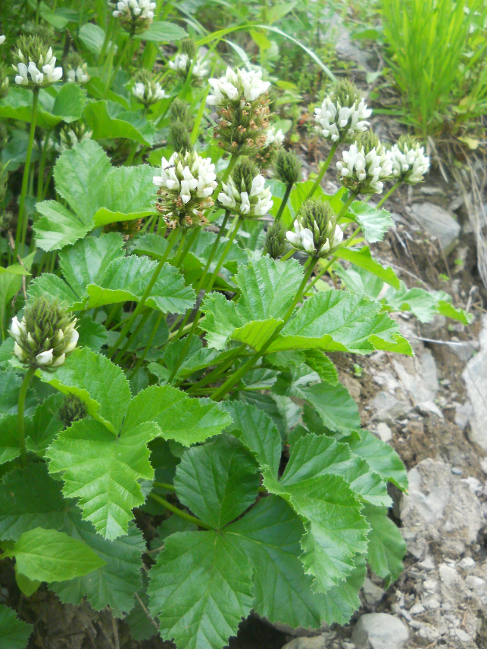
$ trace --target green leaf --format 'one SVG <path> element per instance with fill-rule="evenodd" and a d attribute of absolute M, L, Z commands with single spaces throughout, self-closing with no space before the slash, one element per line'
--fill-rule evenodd
<path fill-rule="evenodd" d="M 91 316 L 83 315 L 77 320 L 77 328 L 79 335 L 78 345 L 81 347 L 88 347 L 95 352 L 99 352 L 103 345 L 107 344 L 108 336 L 106 328 L 102 324 L 95 322 Z"/>
<path fill-rule="evenodd" d="M 258 493 L 259 477 L 257 473 L 258 466 L 250 454 L 237 439 L 221 436 L 212 442 L 186 450 L 177 468 L 174 483 L 179 500 L 199 518 L 215 529 L 221 529 L 240 515 L 255 502 Z"/>
<path fill-rule="evenodd" d="M 0 100 L 0 118 L 8 118 L 29 123 L 32 121 L 32 101 L 33 103 L 32 91 L 27 89 L 14 86 L 10 86 L 8 95 Z M 62 121 L 61 117 L 57 115 L 53 115 L 51 110 L 46 110 L 44 104 L 47 97 L 52 109 L 52 98 L 48 95 L 46 91 L 41 89 L 39 97 L 39 102 L 37 112 L 37 125 L 41 128 L 46 128 L 51 129 Z"/>
<path fill-rule="evenodd" d="M 60 203 L 56 201 L 49 200 L 36 203 L 36 210 L 42 215 L 35 223 L 33 227 L 36 235 L 36 245 L 46 251 L 58 250 L 67 245 L 75 243 L 77 240 L 83 238 L 91 229 L 91 224 L 87 223 L 74 214 Z"/>
<path fill-rule="evenodd" d="M 201 339 L 197 337 L 193 337 L 180 365 L 175 377 L 182 377 L 190 375 L 196 371 L 212 364 L 217 358 L 221 358 L 222 355 L 215 351 L 203 346 Z M 152 369 L 154 374 L 167 382 L 171 373 L 176 366 L 186 345 L 186 339 L 182 338 L 166 346 L 164 354 L 164 361 L 166 368 L 154 363 L 150 364 L 149 369 Z"/>
<path fill-rule="evenodd" d="M 88 23 L 81 26 L 78 34 L 79 38 L 90 52 L 100 55 L 105 38 L 105 31 L 97 25 L 92 23 Z"/>
<path fill-rule="evenodd" d="M 106 563 L 89 574 L 57 584 L 52 588 L 64 603 L 79 604 L 85 596 L 97 612 L 109 605 L 115 617 L 122 617 L 133 609 L 135 593 L 141 588 L 142 553 L 147 549 L 142 534 L 132 522 L 128 527 L 128 534 L 112 541 L 105 539 L 97 533 L 91 523 L 82 520 L 78 511 L 74 508 L 70 508 L 67 513 L 63 529 L 69 536 L 83 542 L 93 550 Z"/>
<path fill-rule="evenodd" d="M 41 585 L 41 582 L 36 580 L 31 580 L 24 575 L 15 571 L 15 579 L 18 586 L 21 592 L 27 597 L 31 596 L 38 590 Z"/>
<path fill-rule="evenodd" d="M 140 480 L 153 480 L 153 470 L 149 460 L 150 452 L 146 445 L 159 433 L 158 427 L 152 422 L 147 422 L 135 427 L 125 427 L 120 436 L 116 437 L 97 421 L 84 419 L 74 423 L 71 427 L 62 432 L 49 448 L 46 454 L 50 461 L 49 470 L 52 474 L 60 473 L 65 483 L 63 490 L 64 496 L 79 498 L 78 504 L 83 512 L 83 518 L 92 522 L 98 532 L 111 540 L 127 533 L 128 523 L 133 518 L 132 509 L 143 504 L 145 499 L 139 484 Z"/>
<path fill-rule="evenodd" d="M 293 391 L 295 395 L 305 399 L 316 409 L 325 425 L 332 431 L 350 431 L 360 427 L 361 423 L 357 405 L 344 386 L 340 383 L 334 386 L 324 382 L 306 386 L 294 387 Z"/>
<path fill-rule="evenodd" d="M 219 434 L 231 421 L 229 415 L 221 411 L 216 403 L 203 399 L 191 398 L 185 393 L 170 386 L 150 386 L 134 397 L 130 403 L 125 419 L 123 429 L 132 428 L 146 421 L 155 421 L 160 428 L 162 437 L 166 439 L 172 439 L 188 447 L 194 444 L 203 442 L 209 437 Z"/>
<path fill-rule="evenodd" d="M 26 649 L 27 643 L 33 629 L 32 625 L 26 623 L 18 618 L 14 610 L 0 603 L 0 638 L 2 645 L 2 649 Z"/>
<path fill-rule="evenodd" d="M 356 250 L 344 247 L 338 248 L 334 254 L 340 259 L 344 259 L 376 276 L 393 287 L 399 290 L 400 284 L 399 279 L 392 268 L 386 268 L 374 260 L 371 255 L 369 246 L 364 246 L 358 250 Z"/>
<path fill-rule="evenodd" d="M 34 452 L 42 458 L 46 449 L 57 435 L 65 427 L 58 416 L 58 412 L 63 400 L 63 396 L 58 393 L 52 395 L 42 402 L 36 409 L 33 415 L 25 418 L 25 430 L 27 450 Z"/>
<path fill-rule="evenodd" d="M 307 365 L 316 372 L 322 381 L 334 386 L 338 385 L 338 371 L 333 363 L 321 350 L 315 349 L 304 350 L 304 358 Z"/>
<path fill-rule="evenodd" d="M 3 555 L 16 558 L 16 571 L 32 580 L 51 582 L 60 581 L 87 574 L 101 566 L 105 563 L 95 552 L 84 543 L 70 537 L 66 534 L 52 529 L 43 529 L 39 527 L 22 534 L 20 538 L 10 550 Z"/>
<path fill-rule="evenodd" d="M 230 432 L 240 439 L 252 453 L 262 468 L 268 467 L 273 475 L 277 477 L 281 456 L 282 442 L 279 432 L 270 417 L 254 406 L 237 401 L 223 401 L 221 406 L 232 418 L 232 423 L 226 427 L 226 431 Z"/>
<path fill-rule="evenodd" d="M 349 622 L 352 615 L 362 605 L 358 592 L 363 585 L 367 572 L 365 559 L 363 555 L 357 555 L 354 559 L 354 568 L 345 581 L 340 582 L 325 593 L 322 613 L 322 617 L 328 624 L 337 623 L 343 625 Z"/>
<path fill-rule="evenodd" d="M 65 83 L 60 89 L 56 97 L 53 108 L 53 114 L 61 117 L 63 122 L 71 123 L 80 119 L 87 101 L 86 96 L 86 92 L 79 84 L 73 83 Z"/>
<path fill-rule="evenodd" d="M 402 462 L 397 454 L 393 449 L 370 432 L 361 429 L 354 431 L 354 435 L 342 440 L 347 442 L 354 453 L 360 457 L 364 458 L 375 472 L 379 474 L 383 480 L 390 481 L 403 491 L 406 491 L 408 484 L 406 471 Z"/>
<path fill-rule="evenodd" d="M 468 325 L 471 321 L 471 315 L 460 309 L 456 309 L 451 303 L 451 296 L 442 291 L 433 291 L 429 292 L 417 287 L 408 289 L 404 282 L 401 281 L 399 290 L 389 289 L 385 297 L 385 301 L 390 308 L 395 311 L 410 311 L 423 323 L 430 322 L 437 313 L 461 322 Z"/>
<path fill-rule="evenodd" d="M 388 516 L 386 508 L 376 507 L 367 505 L 363 512 L 365 517 L 371 528 L 369 535 L 369 547 L 367 556 L 367 560 L 372 570 L 380 577 L 386 580 L 386 587 L 392 582 L 397 579 L 404 569 L 402 560 L 406 552 L 406 544 L 398 528 Z"/>
<path fill-rule="evenodd" d="M 143 294 L 157 267 L 157 263 L 145 257 L 140 257 L 132 256 L 115 259 L 109 266 L 100 282 L 101 285 L 89 284 L 86 289 L 90 299 L 87 307 L 92 308 L 130 300 L 139 301 Z M 158 309 L 164 312 L 183 313 L 194 305 L 195 297 L 193 289 L 185 286 L 184 280 L 177 269 L 167 263 L 163 268 L 146 301 L 147 306 Z"/>
<path fill-rule="evenodd" d="M 19 393 L 22 382 L 22 378 L 19 376 L 10 372 L 1 371 L 0 374 L 0 414 L 13 414 L 17 412 L 17 408 Z"/>
<path fill-rule="evenodd" d="M 84 112 L 84 117 L 89 127 L 93 132 L 93 138 L 96 140 L 104 139 L 123 138 L 132 140 L 143 145 L 152 146 L 154 140 L 155 128 L 151 121 L 149 123 L 141 113 L 132 113 L 127 111 L 120 105 L 112 102 L 100 100 L 92 102 L 87 106 Z"/>
<path fill-rule="evenodd" d="M 68 306 L 71 307 L 79 302 L 80 296 L 76 295 L 66 283 L 65 281 L 56 275 L 45 272 L 32 280 L 28 287 L 28 296 L 31 298 L 47 294 L 57 298 Z"/>
<path fill-rule="evenodd" d="M 390 215 L 390 213 L 383 209 L 378 209 L 371 205 L 360 201 L 354 201 L 349 208 L 349 212 L 354 216 L 356 221 L 362 226 L 364 236 L 367 242 L 374 243 L 382 240 L 389 228 L 394 226 L 394 222 Z"/>
<path fill-rule="evenodd" d="M 135 38 L 152 42 L 168 42 L 180 40 L 188 36 L 187 32 L 176 24 L 163 21 L 153 21 L 146 30 L 139 34 L 135 35 Z"/>
<path fill-rule="evenodd" d="M 175 534 L 167 538 L 164 551 L 160 553 L 156 566 L 152 568 L 149 588 L 150 610 L 153 617 L 159 617 L 161 637 L 174 640 L 179 649 L 220 649 L 227 644 L 229 637 L 236 634 L 240 621 L 249 615 L 252 605 L 251 567 L 244 553 L 221 532 L 188 532 Z"/>
<path fill-rule="evenodd" d="M 63 497 L 61 489 L 63 485 L 49 476 L 47 470 L 47 466 L 43 463 L 34 464 L 30 463 L 24 468 L 17 468 L 7 474 L 0 483 L 0 538 L 18 540 L 21 535 L 33 528 L 40 527 L 55 529 L 60 529 L 63 522 L 67 503 Z"/>
<path fill-rule="evenodd" d="M 18 457 L 20 454 L 18 435 L 18 422 L 16 414 L 8 414 L 0 418 L 0 428 L 1 432 L 0 441 L 0 465 L 11 461 Z"/>

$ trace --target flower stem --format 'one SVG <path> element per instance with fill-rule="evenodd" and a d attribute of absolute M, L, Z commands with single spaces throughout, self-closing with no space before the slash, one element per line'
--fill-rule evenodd
<path fill-rule="evenodd" d="M 309 288 L 312 288 L 317 282 L 328 270 L 336 260 L 338 256 L 333 256 L 324 267 L 324 268 L 319 271 L 316 276 L 311 283 Z M 351 243 L 359 233 L 361 229 L 361 226 L 358 226 L 349 239 L 345 243 L 343 247 L 349 247 Z"/>
<path fill-rule="evenodd" d="M 231 355 L 224 360 L 223 364 L 216 367 L 208 374 L 203 377 L 188 390 L 188 394 L 200 389 L 208 384 L 213 382 L 219 378 L 233 363 L 235 358 L 241 355 L 245 350 L 245 344 L 242 344 L 235 348 Z"/>
<path fill-rule="evenodd" d="M 345 215 L 349 207 L 356 198 L 358 194 L 358 192 L 352 192 L 349 197 L 348 199 L 341 209 L 337 216 L 337 221 L 343 216 Z"/>
<path fill-rule="evenodd" d="M 284 196 L 278 210 L 277 214 L 275 218 L 275 222 L 279 221 L 281 217 L 285 207 L 288 201 L 291 191 L 293 187 L 293 183 L 291 183 L 287 185 Z"/>
<path fill-rule="evenodd" d="M 25 203 L 29 180 L 30 165 L 34 140 L 37 116 L 37 112 L 39 92 L 39 86 L 33 87 L 33 94 L 32 115 L 28 145 L 25 164 L 24 168 L 19 206 L 15 245 L 15 258 L 18 252 L 20 242 L 25 243 L 27 228 L 27 220 L 24 215 Z"/>
<path fill-rule="evenodd" d="M 29 385 L 35 373 L 36 369 L 35 367 L 30 367 L 27 371 L 25 375 L 20 389 L 18 403 L 18 439 L 20 450 L 20 463 L 22 467 L 25 467 L 27 463 L 27 453 L 25 439 L 25 427 L 24 414 L 26 393 Z"/>
<path fill-rule="evenodd" d="M 381 207 L 385 202 L 392 194 L 401 184 L 401 180 L 398 180 L 389 190 L 383 197 L 379 202 L 376 207 L 377 209 Z"/>
<path fill-rule="evenodd" d="M 284 316 L 282 324 L 278 325 L 272 334 L 259 352 L 257 352 L 242 366 L 222 384 L 218 390 L 212 394 L 211 399 L 214 401 L 220 401 L 234 386 L 255 364 L 264 354 L 269 347 L 274 341 L 287 323 L 304 292 L 308 281 L 317 263 L 317 258 L 312 258 L 292 303 Z"/>
<path fill-rule="evenodd" d="M 192 523 L 204 529 L 209 530 L 213 530 L 214 528 L 195 517 L 188 513 L 178 508 L 171 504 L 165 499 L 158 495 L 150 492 L 149 496 L 168 510 L 187 521 Z"/>
<path fill-rule="evenodd" d="M 234 240 L 239 230 L 243 220 L 240 216 L 236 216 L 234 223 L 235 224 L 226 246 L 215 268 L 205 289 L 206 292 L 210 291 L 226 257 L 230 251 Z"/>
<path fill-rule="evenodd" d="M 305 200 L 307 200 L 312 197 L 320 183 L 330 164 L 332 160 L 338 146 L 338 141 L 332 145 L 329 153 L 327 158 L 324 163 L 312 187 Z"/>

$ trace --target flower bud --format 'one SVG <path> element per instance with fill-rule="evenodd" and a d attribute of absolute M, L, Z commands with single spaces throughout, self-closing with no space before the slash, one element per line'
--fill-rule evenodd
<path fill-rule="evenodd" d="M 181 50 L 175 57 L 173 61 L 168 61 L 169 68 L 185 79 L 191 70 L 193 77 L 201 79 L 208 75 L 209 71 L 208 67 L 197 53 L 197 48 L 193 39 L 189 38 L 186 38 L 181 41 Z"/>
<path fill-rule="evenodd" d="M 181 122 L 186 125 L 189 125 L 191 122 L 191 115 L 187 104 L 176 97 L 172 102 L 170 110 L 171 120 L 175 122 L 177 121 Z"/>
<path fill-rule="evenodd" d="M 343 233 L 340 227 L 336 222 L 336 215 L 328 202 L 317 199 L 309 199 L 302 204 L 300 216 L 294 221 L 294 232 L 287 232 L 286 237 L 293 248 L 303 251 L 316 258 L 328 256 L 332 252 L 342 243 Z"/>
<path fill-rule="evenodd" d="M 212 197 L 213 192 L 217 186 L 215 170 L 215 166 L 209 159 L 203 158 L 193 152 L 180 153 L 176 151 L 169 160 L 162 158 L 161 165 L 161 175 L 153 178 L 154 184 L 159 187 L 156 208 L 162 215 L 167 226 L 186 228 L 206 224 L 207 220 L 203 212 L 214 204 Z"/>
<path fill-rule="evenodd" d="M 3 62 L 0 66 L 0 100 L 7 96 L 9 89 L 9 79 L 7 73 L 7 69 Z"/>
<path fill-rule="evenodd" d="M 280 150 L 277 155 L 275 166 L 275 177 L 287 186 L 295 184 L 300 179 L 301 171 L 301 163 L 294 152 L 290 151 Z"/>
<path fill-rule="evenodd" d="M 132 93 L 138 102 L 147 107 L 163 99 L 166 95 L 159 82 L 155 82 L 152 77 L 152 74 L 146 70 L 143 69 L 138 71 L 134 77 L 134 84 L 132 88 Z"/>
<path fill-rule="evenodd" d="M 171 123 L 168 141 L 175 151 L 185 153 L 193 150 L 193 146 L 191 142 L 190 132 L 188 131 L 188 127 L 183 123 L 179 121 L 176 121 Z"/>
<path fill-rule="evenodd" d="M 359 133 L 365 131 L 368 125 L 366 118 L 370 116 L 372 112 L 360 96 L 354 84 L 344 79 L 337 82 L 332 91 L 323 101 L 321 107 L 315 109 L 316 130 L 333 142 L 350 142 Z"/>
<path fill-rule="evenodd" d="M 123 28 L 133 36 L 146 30 L 152 22 L 154 17 L 154 10 L 156 7 L 156 3 L 149 0 L 121 0 L 111 5 L 117 8 L 112 12 L 113 16 L 119 18 Z"/>
<path fill-rule="evenodd" d="M 430 158 L 424 154 L 424 149 L 414 137 L 407 135 L 403 135 L 391 149 L 392 172 L 394 177 L 401 182 L 408 184 L 416 184 L 423 181 L 423 175 L 427 173 L 430 165 Z"/>
<path fill-rule="evenodd" d="M 247 218 L 257 218 L 266 214 L 271 208 L 273 203 L 271 193 L 269 188 L 265 188 L 265 180 L 253 162 L 244 157 L 237 162 L 227 183 L 222 183 L 222 191 L 218 196 L 219 203 L 232 213 Z"/>
<path fill-rule="evenodd" d="M 19 41 L 13 52 L 13 56 L 15 63 L 13 67 L 17 74 L 15 78 L 16 84 L 28 87 L 46 87 L 62 79 L 63 71 L 61 67 L 55 67 L 56 59 L 52 54 L 52 50 L 42 39 L 37 36 L 22 36 Z"/>
<path fill-rule="evenodd" d="M 392 173 L 392 160 L 391 153 L 385 149 L 375 134 L 371 131 L 367 131 L 360 136 L 348 151 L 343 151 L 342 160 L 336 164 L 343 184 L 353 192 L 367 194 L 382 193 L 383 187 L 383 182 L 389 179 Z"/>
<path fill-rule="evenodd" d="M 279 222 L 273 222 L 269 227 L 267 231 L 264 246 L 264 254 L 268 254 L 273 259 L 277 259 L 285 253 L 287 249 L 286 236 L 283 228 Z"/>
<path fill-rule="evenodd" d="M 92 131 L 87 130 L 85 125 L 81 120 L 70 124 L 65 124 L 59 132 L 59 142 L 54 143 L 54 147 L 59 153 L 63 153 L 64 151 L 72 149 L 78 143 L 91 139 Z"/>
<path fill-rule="evenodd" d="M 225 76 L 218 79 L 208 79 L 214 94 L 207 96 L 207 104 L 216 107 L 218 118 L 217 126 L 214 130 L 214 136 L 219 146 L 230 153 L 242 155 L 254 155 L 266 145 L 267 139 L 269 108 L 268 90 L 271 83 L 262 81 L 262 73 L 258 71 L 233 70 L 228 67 Z"/>
<path fill-rule="evenodd" d="M 87 70 L 87 65 L 77 53 L 73 52 L 67 56 L 64 66 L 66 73 L 66 81 L 69 83 L 77 83 L 81 85 L 87 83 L 90 79 Z"/>
<path fill-rule="evenodd" d="M 58 416 L 66 428 L 70 427 L 73 423 L 86 417 L 88 414 L 86 406 L 79 398 L 79 397 L 73 394 L 67 394 L 58 412 Z"/>
<path fill-rule="evenodd" d="M 57 300 L 43 296 L 36 298 L 27 304 L 21 322 L 14 316 L 9 333 L 14 339 L 14 353 L 21 362 L 31 367 L 38 367 L 48 370 L 54 369 L 64 363 L 66 356 L 74 350 L 78 342 L 79 334 L 75 328 L 76 320 L 69 312 L 67 308 L 61 305 Z"/>

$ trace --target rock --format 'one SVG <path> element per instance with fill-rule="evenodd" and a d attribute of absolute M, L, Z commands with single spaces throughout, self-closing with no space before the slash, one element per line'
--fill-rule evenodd
<path fill-rule="evenodd" d="M 377 411 L 375 418 L 380 421 L 388 421 L 392 422 L 395 419 L 404 416 L 411 410 L 411 406 L 407 403 L 399 400 L 387 392 L 381 390 L 372 401 L 371 404 Z"/>
<path fill-rule="evenodd" d="M 454 218 L 451 213 L 436 205 L 431 203 L 426 202 L 424 203 L 414 203 L 411 208 L 411 214 L 429 234 L 436 236 L 445 254 L 449 254 L 454 248 L 460 233 L 460 226 Z"/>
<path fill-rule="evenodd" d="M 392 438 L 392 432 L 388 425 L 384 422 L 380 422 L 377 426 L 377 427 L 376 431 L 380 439 L 385 443 L 389 442 Z"/>
<path fill-rule="evenodd" d="M 417 464 L 408 474 L 409 486 L 409 494 L 402 497 L 401 506 L 401 518 L 404 525 L 400 529 L 406 541 L 408 549 L 417 558 L 422 559 L 426 555 L 429 542 L 435 541 L 445 554 L 463 554 L 466 546 L 475 543 L 482 523 L 480 502 L 469 486 L 451 472 L 452 466 L 440 460 L 426 459 Z"/>
<path fill-rule="evenodd" d="M 470 435 L 471 439 L 483 449 L 487 451 L 487 314 L 482 317 L 482 329 L 479 338 L 481 347 L 480 352 L 470 359 L 462 375 L 465 382 L 469 398 L 473 408 L 473 413 L 470 419 L 471 430 Z"/>
<path fill-rule="evenodd" d="M 364 582 L 363 590 L 366 602 L 369 606 L 373 606 L 377 604 L 381 600 L 383 596 L 385 591 L 381 588 L 375 584 L 367 577 Z"/>
<path fill-rule="evenodd" d="M 477 592 L 481 594 L 485 591 L 486 583 L 484 579 L 471 575 L 466 578 L 465 582 L 468 588 Z"/>
<path fill-rule="evenodd" d="M 481 468 L 483 472 L 487 474 L 487 458 L 482 458 L 479 463 Z"/>
<path fill-rule="evenodd" d="M 324 635 L 312 637 L 306 637 L 296 638 L 282 647 L 282 649 L 326 649 L 326 641 Z"/>
<path fill-rule="evenodd" d="M 457 342 L 449 346 L 450 349 L 461 361 L 466 362 L 470 359 L 473 353 L 477 350 L 479 346 L 478 341 L 463 341 L 461 342 Z"/>
<path fill-rule="evenodd" d="M 470 557 L 464 557 L 457 565 L 459 566 L 458 567 L 464 570 L 468 570 L 474 567 L 475 567 L 476 563 L 475 560 Z"/>
<path fill-rule="evenodd" d="M 463 431 L 466 427 L 468 423 L 473 412 L 473 408 L 471 404 L 467 402 L 468 403 L 457 405 L 455 409 L 455 424 Z"/>
<path fill-rule="evenodd" d="M 439 389 L 439 385 L 436 364 L 430 350 L 423 348 L 414 358 L 394 359 L 393 364 L 401 383 L 409 394 L 415 405 L 419 405 L 424 403 L 433 402 Z"/>
<path fill-rule="evenodd" d="M 454 630 L 457 637 L 458 637 L 460 641 L 464 642 L 468 642 L 472 641 L 470 635 L 461 629 L 458 628 Z"/>
<path fill-rule="evenodd" d="M 423 614 L 425 611 L 424 607 L 421 603 L 417 602 L 419 603 L 414 604 L 409 611 L 411 615 L 419 615 Z"/>
<path fill-rule="evenodd" d="M 362 615 L 354 628 L 352 635 L 352 641 L 355 645 L 357 649 L 402 649 L 405 645 L 409 638 L 409 633 L 405 624 L 395 617 L 384 613 L 374 613 Z"/>
<path fill-rule="evenodd" d="M 421 569 L 428 571 L 434 570 L 436 569 L 436 565 L 432 557 L 428 555 L 425 559 L 418 564 Z"/>

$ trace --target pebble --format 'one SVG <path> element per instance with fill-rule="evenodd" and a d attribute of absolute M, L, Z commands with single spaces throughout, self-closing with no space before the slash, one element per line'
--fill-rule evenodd
<path fill-rule="evenodd" d="M 465 570 L 468 570 L 474 567 L 476 564 L 475 560 L 470 557 L 465 557 L 458 563 L 458 567 Z"/>
<path fill-rule="evenodd" d="M 424 613 L 425 612 L 425 608 L 421 603 L 417 603 L 413 605 L 409 611 L 410 615 L 420 615 Z"/>
<path fill-rule="evenodd" d="M 440 608 L 441 604 L 440 600 L 435 596 L 431 596 L 424 599 L 423 602 L 424 607 L 429 610 L 434 610 Z"/>
<path fill-rule="evenodd" d="M 471 639 L 470 635 L 461 629 L 455 629 L 455 633 L 459 639 L 459 640 L 463 642 L 467 642 L 471 641 Z"/>
<path fill-rule="evenodd" d="M 322 635 L 314 637 L 304 637 L 296 638 L 282 647 L 282 649 L 326 649 L 326 644 L 325 637 Z"/>
<path fill-rule="evenodd" d="M 486 583 L 484 579 L 471 575 L 470 575 L 466 578 L 465 582 L 468 588 L 473 589 L 471 590 L 481 591 L 485 590 L 485 587 Z"/>
<path fill-rule="evenodd" d="M 452 467 L 451 472 L 455 475 L 461 475 L 463 472 L 463 470 L 459 468 L 455 467 Z"/>
<path fill-rule="evenodd" d="M 436 567 L 435 563 L 432 557 L 428 555 L 425 559 L 418 564 L 421 569 L 428 571 L 434 570 Z"/>
<path fill-rule="evenodd" d="M 391 615 L 384 613 L 373 613 L 361 616 L 354 628 L 352 636 L 352 641 L 355 645 L 357 649 L 403 649 L 409 638 L 409 632 L 407 626 L 399 619 Z"/>
<path fill-rule="evenodd" d="M 366 602 L 369 606 L 373 606 L 379 602 L 382 598 L 385 591 L 381 588 L 375 584 L 368 578 L 366 578 L 364 583 L 363 590 Z"/>
<path fill-rule="evenodd" d="M 382 422 L 380 422 L 377 426 L 377 433 L 380 439 L 385 443 L 389 442 L 392 438 L 392 432 L 390 428 L 386 423 Z"/>

